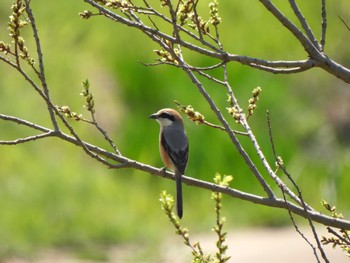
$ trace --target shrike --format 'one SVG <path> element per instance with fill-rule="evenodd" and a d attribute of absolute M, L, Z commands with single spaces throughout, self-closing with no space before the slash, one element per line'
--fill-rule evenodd
<path fill-rule="evenodd" d="M 160 124 L 159 145 L 160 154 L 164 165 L 175 173 L 176 189 L 177 195 L 176 193 L 177 213 L 180 219 L 182 218 L 183 212 L 182 189 L 182 185 L 181 180 L 186 168 L 188 157 L 189 145 L 187 136 L 184 127 L 182 119 L 179 113 L 172 109 L 167 108 L 165 109 L 160 109 L 157 113 L 150 115 L 150 118 L 154 119 Z"/>

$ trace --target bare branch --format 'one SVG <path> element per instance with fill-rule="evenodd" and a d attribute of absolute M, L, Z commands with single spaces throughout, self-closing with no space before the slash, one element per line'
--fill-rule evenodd
<path fill-rule="evenodd" d="M 225 86 L 225 82 L 212 76 L 212 75 L 206 73 L 202 71 L 198 71 L 199 74 L 204 77 L 212 81 L 221 85 Z"/>
<path fill-rule="evenodd" d="M 296 66 L 295 62 L 281 61 L 268 61 L 255 58 L 250 58 L 246 56 L 241 56 L 227 53 L 216 47 L 201 39 L 182 27 L 178 26 L 180 30 L 187 33 L 197 41 L 198 41 L 211 49 L 210 50 L 175 37 L 166 34 L 156 29 L 154 29 L 142 23 L 127 19 L 103 7 L 92 0 L 83 0 L 92 6 L 98 9 L 100 13 L 116 22 L 132 27 L 137 28 L 142 32 L 150 37 L 154 41 L 158 43 L 161 39 L 166 40 L 174 44 L 178 44 L 190 50 L 209 57 L 216 58 L 224 62 L 231 61 L 236 61 L 242 64 L 270 72 L 281 74 L 289 74 L 292 72 L 301 72 L 315 66 L 320 67 L 335 76 L 350 84 L 350 70 L 347 68 L 340 65 L 318 50 L 308 38 L 289 20 L 275 7 L 271 1 L 267 0 L 259 0 L 299 41 L 307 52 L 310 59 L 303 61 L 298 61 Z M 166 21 L 171 22 L 172 20 L 162 16 Z M 295 68 L 291 70 L 283 70 L 283 68 Z M 266 67 L 259 67 L 256 65 L 261 65 Z M 276 70 L 271 69 L 276 67 Z M 301 67 L 300 70 L 296 68 Z"/>
<path fill-rule="evenodd" d="M 322 19 L 321 30 L 321 38 L 320 43 L 321 47 L 321 51 L 324 51 L 326 40 L 327 21 L 326 4 L 326 0 L 321 0 L 321 15 Z"/>
<path fill-rule="evenodd" d="M 99 124 L 96 119 L 95 112 L 95 106 L 94 97 L 92 93 L 90 91 L 90 83 L 88 79 L 84 80 L 86 81 L 82 81 L 83 91 L 79 94 L 83 96 L 86 102 L 87 103 L 83 106 L 91 113 L 92 122 L 87 121 L 96 127 L 97 130 L 103 135 L 105 140 L 109 143 L 116 153 L 120 155 L 120 153 L 112 139 L 110 138 L 108 134 Z M 70 112 L 69 108 L 67 107 L 69 111 Z M 80 116 L 79 119 L 81 119 Z"/>
<path fill-rule="evenodd" d="M 53 131 L 50 132 L 37 135 L 29 136 L 24 138 L 20 138 L 13 140 L 0 140 L 0 145 L 16 145 L 20 144 L 37 140 L 52 136 L 56 135 L 55 134 L 55 132 Z"/>
<path fill-rule="evenodd" d="M 350 83 L 350 69 L 343 66 L 334 61 L 317 49 L 309 39 L 289 20 L 285 16 L 270 0 L 259 0 L 265 7 L 269 11 L 279 20 L 281 24 L 287 28 L 295 37 L 301 44 L 307 52 L 310 58 L 314 59 L 317 61 L 316 65 L 320 67 L 329 73 L 341 79 L 347 83 Z"/>
<path fill-rule="evenodd" d="M 214 128 L 219 129 L 225 131 L 227 130 L 224 127 L 217 125 L 211 123 L 204 120 L 204 122 L 203 123 L 208 126 Z M 249 135 L 245 132 L 238 131 L 236 130 L 232 130 L 232 132 L 238 135 L 248 136 Z"/>
<path fill-rule="evenodd" d="M 349 26 L 345 21 L 343 18 L 338 15 L 338 17 L 349 31 L 350 31 L 350 27 Z"/>
<path fill-rule="evenodd" d="M 255 66 L 260 65 L 265 67 L 268 68 L 283 69 L 298 68 L 306 70 L 319 65 L 317 61 L 313 59 L 294 61 L 272 61 L 245 56 L 241 56 L 237 55 L 227 54 L 227 61 L 236 61 L 242 64 Z"/>
<path fill-rule="evenodd" d="M 289 30 L 302 45 L 312 58 L 318 58 L 320 54 L 318 50 L 314 45 L 299 29 L 299 28 L 288 19 L 286 17 L 270 0 L 259 0 L 265 7 L 268 11 L 269 11 L 279 20 L 281 24 Z"/>
<path fill-rule="evenodd" d="M 318 257 L 316 248 L 314 246 L 301 231 L 298 226 L 291 211 L 288 209 L 287 209 L 289 216 L 296 231 L 305 241 L 311 248 L 312 249 L 314 254 L 317 261 L 318 262 L 320 262 L 319 257 Z M 286 203 L 287 201 L 286 196 L 284 192 L 282 190 L 283 197 L 285 201 Z"/>
<path fill-rule="evenodd" d="M 279 168 L 281 168 L 283 172 L 293 184 L 297 191 L 299 199 L 304 210 L 307 216 L 307 219 L 313 234 L 319 250 L 321 254 L 324 261 L 328 263 L 329 261 L 323 249 L 319 238 L 311 218 L 309 216 L 309 211 L 310 207 L 305 203 L 300 190 L 298 186 L 286 169 L 280 161 L 279 157 L 277 156 L 273 138 L 272 134 L 271 121 L 269 111 L 267 111 L 267 119 L 270 141 L 275 160 Z M 309 245 L 310 245 L 314 252 L 314 254 L 318 262 L 320 262 L 315 248 L 308 240 L 300 231 L 297 226 L 291 213 L 288 208 L 288 212 L 295 228 L 296 230 Z M 284 191 L 285 190 L 281 188 L 283 195 L 285 201 L 287 202 Z"/>
<path fill-rule="evenodd" d="M 266 198 L 259 196 L 247 193 L 231 188 L 227 187 L 223 187 L 212 183 L 200 180 L 190 177 L 184 176 L 183 182 L 189 185 L 198 187 L 206 189 L 213 191 L 217 191 L 239 199 L 267 206 L 276 207 L 287 209 L 291 211 L 295 214 L 299 215 L 307 219 L 307 216 L 303 208 L 287 201 L 287 204 L 284 199 L 277 198 L 275 199 Z M 350 228 L 350 222 L 345 220 L 339 219 L 335 219 L 318 212 L 314 211 L 307 211 L 311 219 L 322 224 L 328 225 L 329 223 L 333 225 L 337 225 L 336 228 L 343 228 L 349 230 Z M 332 221 L 338 221 L 336 222 Z"/>
<path fill-rule="evenodd" d="M 285 185 L 281 179 L 277 176 L 268 163 L 259 145 L 257 140 L 250 127 L 243 113 L 238 104 L 238 102 L 234 95 L 233 91 L 228 81 L 227 76 L 227 72 L 225 77 L 226 81 L 226 85 L 230 96 L 234 104 L 241 116 L 240 121 L 240 122 L 244 129 L 247 133 L 260 159 L 265 169 L 269 175 L 282 190 L 286 193 L 293 199 L 298 203 L 301 204 L 301 202 L 299 198 Z M 256 175 L 259 181 L 262 180 L 266 183 L 266 182 L 261 176 L 259 172 L 260 177 Z M 250 165 L 250 162 L 246 164 Z M 242 153 L 241 154 L 243 157 Z"/>
<path fill-rule="evenodd" d="M 318 42 L 310 27 L 295 1 L 296 0 L 289 0 L 290 5 L 292 9 L 297 17 L 309 39 L 311 40 L 313 44 L 316 48 L 320 49 L 319 43 Z"/>
<path fill-rule="evenodd" d="M 174 174 L 152 166 L 144 164 L 115 153 L 109 152 L 101 148 L 86 142 L 83 142 L 74 137 L 68 135 L 64 133 L 55 131 L 12 116 L 7 116 L 0 113 L 0 118 L 7 121 L 11 121 L 31 128 L 45 132 L 46 137 L 50 136 L 59 138 L 80 147 L 87 149 L 86 153 L 94 158 L 95 157 L 89 153 L 92 152 L 105 158 L 98 160 L 108 166 L 107 167 L 116 169 L 125 168 L 132 168 L 169 179 L 174 179 Z M 350 222 L 345 220 L 333 218 L 314 211 L 308 211 L 308 215 L 303 208 L 294 204 L 278 198 L 267 198 L 240 191 L 232 188 L 220 186 L 215 184 L 190 177 L 184 175 L 183 182 L 189 185 L 223 193 L 236 198 L 262 205 L 279 208 L 288 209 L 296 214 L 306 218 L 308 216 L 315 221 L 328 226 L 350 230 Z M 111 163 L 107 161 L 108 159 L 116 162 L 120 164 Z"/>
<path fill-rule="evenodd" d="M 42 126 L 38 125 L 28 121 L 21 119 L 17 117 L 5 115 L 4 114 L 0 114 L 0 119 L 7 121 L 10 121 L 16 123 L 20 125 L 23 125 L 33 129 L 36 130 L 46 133 L 52 132 L 51 131 L 51 130 Z"/>
<path fill-rule="evenodd" d="M 239 199 L 267 206 L 283 208 L 288 209 L 294 213 L 303 217 L 307 219 L 304 209 L 292 203 L 288 202 L 286 203 L 284 199 L 278 199 L 280 198 L 272 199 L 266 198 L 242 192 L 238 190 L 232 188 L 219 186 L 215 184 L 209 182 L 203 181 L 190 177 L 185 176 L 183 182 L 189 185 L 195 186 L 213 191 L 217 191 Z M 328 225 L 329 223 L 333 225 L 337 225 L 336 229 L 337 228 L 342 228 L 344 225 L 344 229 L 350 229 L 350 222 L 345 220 L 337 219 L 332 218 L 315 211 L 307 211 L 311 219 L 322 224 Z M 336 220 L 337 223 L 332 221 Z"/>
<path fill-rule="evenodd" d="M 349 246 L 350 246 L 350 241 L 337 233 L 337 232 L 332 229 L 333 228 L 327 227 L 328 232 L 334 235 L 340 240 Z"/>
<path fill-rule="evenodd" d="M 221 186 L 208 182 L 196 179 L 192 177 L 184 176 L 183 178 L 183 182 L 189 185 L 223 193 L 233 197 L 258 204 L 285 209 L 289 208 L 292 212 L 301 216 L 306 217 L 304 209 L 296 205 L 289 202 L 286 203 L 283 199 L 273 198 L 275 199 L 266 198 L 244 192 L 228 187 Z M 174 174 L 155 167 L 150 166 L 111 152 L 105 150 L 94 145 L 84 142 L 85 147 L 91 151 L 104 157 L 115 161 L 121 164 L 110 168 L 133 168 L 155 175 L 169 179 L 174 179 Z M 310 218 L 315 221 L 328 226 L 350 230 L 350 222 L 345 220 L 333 218 L 314 211 L 308 211 Z M 81 146 L 80 142 L 75 138 L 62 133 L 55 133 L 55 136 L 65 140 L 78 146 Z"/>
<path fill-rule="evenodd" d="M 303 200 L 300 190 L 283 165 L 279 163 L 280 167 L 295 187 L 297 194 L 287 187 L 271 168 L 236 98 L 228 77 L 227 63 L 236 62 L 261 70 L 278 74 L 287 74 L 305 71 L 313 67 L 319 67 L 350 84 L 350 70 L 335 62 L 322 52 L 325 44 L 326 28 L 326 19 L 325 0 L 322 0 L 322 35 L 320 43 L 320 47 L 310 27 L 298 7 L 295 1 L 289 0 L 291 6 L 299 20 L 306 35 L 277 9 L 270 0 L 259 0 L 298 40 L 307 52 L 309 59 L 290 61 L 271 61 L 228 53 L 221 44 L 217 25 L 213 24 L 215 31 L 215 35 L 210 35 L 201 29 L 201 22 L 198 17 L 197 0 L 194 5 L 195 26 L 192 31 L 177 22 L 177 17 L 179 5 L 175 6 L 168 0 L 166 9 L 167 15 L 162 14 L 151 7 L 146 0 L 142 0 L 146 7 L 134 7 L 133 2 L 125 2 L 129 6 L 120 15 L 99 4 L 102 1 L 83 0 L 99 11 L 99 13 L 114 21 L 139 30 L 160 46 L 170 58 L 166 61 L 160 60 L 159 64 L 168 64 L 182 69 L 193 83 L 204 98 L 218 119 L 219 125 L 204 121 L 205 125 L 225 131 L 260 185 L 265 192 L 264 196 L 255 195 L 232 188 L 218 185 L 186 176 L 183 177 L 183 182 L 190 185 L 226 194 L 239 199 L 262 205 L 288 210 L 292 221 L 298 231 L 292 213 L 303 217 L 307 219 L 312 230 L 319 249 L 325 261 L 328 262 L 323 252 L 312 221 L 338 228 L 350 230 L 350 222 L 345 220 L 326 216 L 316 211 Z M 82 140 L 79 135 L 54 105 L 49 95 L 49 88 L 46 82 L 43 59 L 38 32 L 32 11 L 29 6 L 30 0 L 25 0 L 27 13 L 33 30 L 39 64 L 39 70 L 32 69 L 39 75 L 40 87 L 21 67 L 18 57 L 18 50 L 12 51 L 10 58 L 14 56 L 18 63 L 13 62 L 5 56 L 0 56 L 0 60 L 18 71 L 46 103 L 54 129 L 49 129 L 19 118 L 0 114 L 0 119 L 18 124 L 40 132 L 40 134 L 12 140 L 0 140 L 0 145 L 15 145 L 49 137 L 55 137 L 82 148 L 86 154 L 112 169 L 132 168 L 169 179 L 174 179 L 174 174 L 123 156 L 118 150 L 115 144 L 106 131 L 98 123 L 92 110 L 91 113 L 92 123 L 114 150 L 111 152 Z M 239 123 L 243 132 L 233 130 L 214 100 L 200 81 L 201 76 L 221 85 L 226 88 L 234 105 L 238 110 L 240 118 Z M 181 51 L 185 49 L 215 60 L 212 66 L 204 67 L 198 67 L 188 64 Z M 264 175 L 259 170 L 240 142 L 238 134 L 248 136 L 263 166 Z M 264 177 L 269 175 L 282 191 L 283 198 L 278 198 Z M 170 34 L 160 31 L 155 22 L 160 20 L 165 22 L 171 32 Z M 223 75 L 220 79 L 212 76 L 210 71 L 222 67 Z M 273 142 L 270 121 L 268 121 L 271 143 L 276 160 L 278 160 Z M 63 133 L 58 125 L 57 120 L 66 127 L 71 135 Z M 142 18 L 151 19 L 151 27 L 144 24 Z M 290 197 L 291 201 L 287 200 L 286 196 Z"/>
<path fill-rule="evenodd" d="M 303 72 L 309 69 L 310 68 L 305 67 L 305 68 L 298 67 L 300 68 L 277 68 L 269 67 L 257 64 L 250 64 L 251 67 L 261 70 L 276 74 L 293 74 L 301 72 Z"/>
<path fill-rule="evenodd" d="M 219 109 L 218 108 L 215 103 L 207 92 L 204 87 L 189 68 L 185 62 L 181 61 L 182 68 L 187 74 L 191 80 L 197 87 L 200 92 L 207 101 L 220 122 L 222 123 L 231 140 L 255 176 L 267 194 L 269 198 L 275 198 L 274 194 L 270 187 L 260 174 L 257 168 L 239 142 L 235 134 L 232 130 Z"/>
<path fill-rule="evenodd" d="M 40 72 L 39 74 L 42 86 L 44 90 L 45 97 L 49 100 L 50 100 L 49 94 L 49 90 L 47 84 L 45 76 L 43 57 L 40 41 L 36 24 L 35 25 L 35 20 L 34 16 L 30 7 L 30 0 L 25 0 L 26 6 L 25 4 L 27 14 L 31 24 L 37 50 L 37 54 L 39 63 Z M 59 130 L 54 111 L 52 105 L 51 106 L 49 102 L 48 105 L 48 109 L 50 116 L 51 120 L 55 130 L 57 131 Z"/>

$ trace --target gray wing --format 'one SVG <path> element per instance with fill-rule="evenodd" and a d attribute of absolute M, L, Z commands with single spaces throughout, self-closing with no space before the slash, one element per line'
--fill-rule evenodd
<path fill-rule="evenodd" d="M 161 141 L 166 151 L 169 155 L 172 161 L 181 174 L 184 174 L 186 167 L 188 159 L 189 145 L 187 136 L 185 132 L 174 129 L 168 129 L 164 128 L 163 131 L 161 138 Z"/>

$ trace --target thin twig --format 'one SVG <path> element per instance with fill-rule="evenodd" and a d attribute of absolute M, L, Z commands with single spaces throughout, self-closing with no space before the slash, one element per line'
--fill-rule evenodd
<path fill-rule="evenodd" d="M 237 100 L 233 94 L 232 88 L 227 83 L 228 87 L 229 93 L 235 104 L 237 108 L 238 107 L 238 111 L 241 112 L 241 123 L 243 127 L 246 131 L 264 167 L 268 174 L 275 182 L 279 187 L 283 188 L 286 193 L 299 204 L 301 203 L 299 199 L 283 182 L 274 172 L 267 161 L 267 160 L 262 151 L 257 140 L 250 127 L 247 121 L 242 113 L 243 112 L 238 106 L 238 104 Z M 265 182 L 266 183 L 265 179 L 262 178 Z"/>
<path fill-rule="evenodd" d="M 340 240 L 349 246 L 350 246 L 350 244 L 349 240 L 344 238 L 344 237 L 340 235 L 330 227 L 327 227 L 328 232 L 334 235 Z"/>
<path fill-rule="evenodd" d="M 195 22 L 197 29 L 200 40 L 204 41 L 202 31 L 200 25 L 198 12 L 197 14 L 197 5 L 199 1 L 200 0 L 193 0 L 193 9 Z"/>
<path fill-rule="evenodd" d="M 177 22 L 177 16 L 176 12 L 173 7 L 172 2 L 173 1 L 167 1 L 167 5 L 169 8 L 170 13 L 171 17 L 171 24 L 173 28 L 173 38 L 174 36 L 176 40 L 180 39 L 179 30 Z"/>
<path fill-rule="evenodd" d="M 213 124 L 209 122 L 204 120 L 203 123 L 204 124 L 210 127 L 218 129 L 225 131 L 227 130 L 223 127 L 219 125 Z M 232 130 L 232 132 L 238 135 L 248 136 L 248 133 L 235 130 Z"/>
<path fill-rule="evenodd" d="M 80 145 L 86 153 L 95 159 L 102 163 L 107 164 L 109 163 L 104 160 L 104 159 L 87 149 L 82 141 L 78 135 L 72 127 L 65 118 L 65 117 L 61 115 L 57 108 L 53 105 L 51 101 L 29 76 L 24 70 L 13 63 L 9 61 L 6 62 L 6 63 L 17 70 L 34 89 L 47 104 L 49 109 L 52 109 L 54 113 L 58 116 L 63 123 L 68 129 L 73 136 L 81 143 Z M 58 128 L 57 132 L 61 131 Z"/>
<path fill-rule="evenodd" d="M 6 115 L 4 114 L 0 114 L 0 119 L 7 121 L 10 121 L 16 123 L 20 125 L 23 125 L 33 129 L 36 130 L 46 133 L 52 132 L 51 131 L 51 130 L 42 126 L 36 124 L 22 119 L 17 117 Z"/>
<path fill-rule="evenodd" d="M 112 139 L 111 139 L 106 131 L 100 126 L 96 120 L 95 114 L 92 111 L 91 114 L 93 120 L 93 124 L 101 133 L 104 137 L 107 142 L 108 142 L 115 152 L 119 155 L 121 155 L 121 153 L 120 153 Z"/>
<path fill-rule="evenodd" d="M 36 48 L 37 48 L 37 55 L 39 63 L 40 73 L 40 78 L 42 86 L 44 90 L 44 93 L 48 101 L 49 99 L 50 101 L 49 91 L 46 80 L 45 75 L 45 69 L 43 60 L 43 56 L 41 48 L 41 45 L 35 20 L 34 16 L 30 7 L 30 2 L 29 0 L 25 0 L 26 6 L 26 11 L 28 15 L 34 36 Z M 53 108 L 50 104 L 47 104 L 50 117 L 55 130 L 58 131 L 59 129 L 58 125 Z"/>
<path fill-rule="evenodd" d="M 191 80 L 197 87 L 199 91 L 207 101 L 213 111 L 216 115 L 218 119 L 223 125 L 231 140 L 240 154 L 259 182 L 263 188 L 269 198 L 273 199 L 276 197 L 270 187 L 261 175 L 247 153 L 241 145 L 238 140 L 235 134 L 232 130 L 228 123 L 225 119 L 221 112 L 216 105 L 202 84 L 197 78 L 187 65 L 182 59 L 179 63 L 182 65 L 182 69 L 184 70 Z"/>
<path fill-rule="evenodd" d="M 18 138 L 14 140 L 0 140 L 0 145 L 16 145 L 33 141 L 49 137 L 55 135 L 55 131 L 50 131 L 52 132 L 49 132 L 37 135 L 30 136 L 23 138 Z"/>
<path fill-rule="evenodd" d="M 239 106 L 238 102 L 228 81 L 228 76 L 225 64 L 224 67 L 224 77 L 227 89 L 233 103 L 240 114 L 241 118 L 241 123 L 243 127 L 246 131 L 264 167 L 270 176 L 280 188 L 283 188 L 286 193 L 293 199 L 298 203 L 301 204 L 301 202 L 297 196 L 291 191 L 275 173 L 270 166 L 265 157 L 246 119 L 241 108 Z M 255 174 L 257 178 L 262 185 L 267 184 L 267 183 L 257 170 L 255 172 L 259 174 Z M 250 163 L 246 164 L 250 165 Z"/>
<path fill-rule="evenodd" d="M 314 226 L 313 222 L 309 215 L 310 209 L 310 208 L 304 201 L 300 189 L 289 173 L 288 173 L 286 169 L 282 163 L 281 164 L 277 155 L 272 134 L 271 121 L 269 111 L 267 111 L 267 120 L 270 142 L 275 160 L 277 163 L 279 167 L 292 183 L 295 188 L 296 188 L 302 207 L 306 213 L 306 217 L 310 226 L 311 229 L 318 248 L 324 261 L 328 263 L 329 261 L 323 249 L 316 230 Z M 292 219 L 293 224 L 297 231 L 305 239 L 308 244 L 310 244 L 318 261 L 319 262 L 320 262 L 316 253 L 314 247 L 301 233 L 298 229 L 294 221 L 292 216 L 289 217 Z M 285 189 L 281 188 L 282 191 L 284 196 L 284 190 Z M 291 215 L 291 214 L 288 209 L 289 214 Z M 286 198 L 284 197 L 285 202 Z"/>
<path fill-rule="evenodd" d="M 338 15 L 338 17 L 348 30 L 350 31 L 350 28 L 343 18 Z"/>
<path fill-rule="evenodd" d="M 280 23 L 290 31 L 301 44 L 309 54 L 311 58 L 312 57 L 315 58 L 319 57 L 320 54 L 316 46 L 303 34 L 299 28 L 288 19 L 286 17 L 270 0 L 259 0 L 271 14 L 275 16 L 275 18 L 279 20 Z"/>
<path fill-rule="evenodd" d="M 225 62 L 221 62 L 210 66 L 202 67 L 193 66 L 189 65 L 189 68 L 193 71 L 199 71 L 197 72 L 204 71 L 208 71 L 216 69 L 221 67 Z M 145 66 L 151 66 L 168 65 L 174 66 L 180 68 L 182 67 L 180 66 L 170 62 L 164 61 L 159 60 L 159 61 L 152 63 L 145 63 L 140 61 L 141 64 Z"/>
<path fill-rule="evenodd" d="M 272 132 L 271 123 L 269 111 L 267 111 L 267 121 L 269 134 L 270 142 L 274 156 L 275 159 L 279 167 L 284 173 L 292 183 L 295 188 L 296 188 L 299 198 L 299 203 L 305 208 L 305 212 L 307 212 L 310 210 L 314 210 L 307 204 L 303 201 L 302 195 L 300 190 L 296 183 L 290 175 L 286 170 L 284 166 L 280 162 L 276 152 L 274 143 L 272 135 Z M 285 191 L 284 187 L 281 187 L 281 191 Z M 311 223 L 311 227 L 313 228 L 312 221 Z"/>
<path fill-rule="evenodd" d="M 197 41 L 198 41 L 205 46 L 217 52 L 219 51 L 217 47 L 207 41 L 203 38 L 201 38 L 189 30 L 179 24 L 178 25 L 178 30 L 184 33 L 194 40 Z M 161 13 L 149 6 L 150 10 L 151 9 L 155 16 L 159 17 L 161 19 L 165 22 L 171 25 L 173 21 Z M 156 30 L 159 31 L 159 28 L 152 22 L 152 23 Z M 180 1 L 177 3 L 180 4 Z M 178 10 L 178 5 L 177 8 Z"/>
<path fill-rule="evenodd" d="M 316 259 L 318 263 L 320 263 L 319 257 L 318 257 L 316 248 L 307 238 L 301 231 L 298 226 L 294 219 L 294 217 L 292 213 L 288 208 L 287 210 L 290 218 L 294 227 L 297 232 L 305 241 L 311 248 L 313 250 L 313 254 L 314 254 Z M 283 196 L 284 201 L 287 203 L 286 195 L 285 195 L 284 191 L 281 191 Z"/>
<path fill-rule="evenodd" d="M 254 63 L 248 65 L 259 70 L 261 70 L 275 74 L 293 74 L 303 72 L 308 70 L 312 67 L 314 66 L 310 65 L 307 67 L 286 68 L 278 68 L 270 67 L 258 64 L 252 64 Z"/>
<path fill-rule="evenodd" d="M 198 71 L 199 74 L 204 77 L 210 80 L 223 86 L 225 86 L 225 82 L 216 78 L 209 74 L 205 73 L 202 71 Z"/>
<path fill-rule="evenodd" d="M 321 30 L 321 38 L 320 43 L 321 47 L 321 51 L 324 51 L 325 46 L 326 42 L 326 38 L 327 22 L 326 4 L 326 0 L 321 0 L 321 15 L 322 19 Z"/>

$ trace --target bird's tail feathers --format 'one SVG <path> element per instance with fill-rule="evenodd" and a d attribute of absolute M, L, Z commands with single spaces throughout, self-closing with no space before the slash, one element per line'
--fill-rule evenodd
<path fill-rule="evenodd" d="M 182 174 L 178 172 L 175 173 L 176 189 L 176 205 L 178 217 L 181 219 L 183 215 L 183 206 L 182 189 Z"/>

